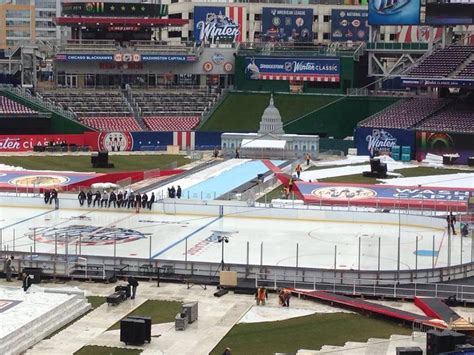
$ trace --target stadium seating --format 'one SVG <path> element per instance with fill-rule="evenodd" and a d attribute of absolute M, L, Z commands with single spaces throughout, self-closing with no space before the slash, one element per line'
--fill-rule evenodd
<path fill-rule="evenodd" d="M 179 116 L 155 116 L 153 117 L 148 117 L 144 118 L 144 122 L 149 129 L 153 131 L 188 131 L 194 129 L 200 123 L 200 118 L 196 116 L 185 117 Z"/>
<path fill-rule="evenodd" d="M 85 117 L 116 117 L 133 116 L 133 115 L 125 99 L 119 91 L 98 91 L 92 90 L 88 91 L 74 90 L 56 90 L 52 91 L 47 91 L 40 94 L 45 100 L 50 101 L 54 104 L 60 106 L 64 109 L 74 112 L 78 118 Z"/>
<path fill-rule="evenodd" d="M 425 120 L 416 127 L 425 130 L 447 132 L 474 133 L 474 104 L 466 102 L 458 101 L 453 104 L 438 112 Z"/>
<path fill-rule="evenodd" d="M 471 79 L 474 78 L 474 60 L 473 60 L 462 70 L 458 73 L 456 77 L 461 78 Z"/>
<path fill-rule="evenodd" d="M 161 116 L 200 116 L 209 110 L 216 101 L 219 95 L 218 93 L 210 93 L 204 89 L 193 90 L 171 90 L 147 91 L 133 90 L 133 100 L 140 110 L 140 113 L 143 118 Z"/>
<path fill-rule="evenodd" d="M 474 53 L 474 46 L 452 45 L 451 46 L 438 50 L 434 52 L 406 73 L 407 76 L 414 77 L 444 77 L 448 76 L 452 73 Z"/>
<path fill-rule="evenodd" d="M 0 114 L 3 115 L 13 115 L 24 114 L 26 115 L 37 114 L 37 112 L 15 101 L 9 99 L 9 98 L 2 96 L 0 96 Z"/>
<path fill-rule="evenodd" d="M 142 129 L 134 118 L 129 116 L 130 117 L 85 117 L 80 119 L 81 122 L 86 125 L 101 131 L 141 131 Z"/>
<path fill-rule="evenodd" d="M 426 98 L 414 98 L 412 99 L 402 100 L 383 111 L 376 114 L 361 122 L 358 126 L 365 127 L 396 128 L 409 128 L 414 126 L 432 114 L 446 106 L 451 101 L 448 99 Z"/>

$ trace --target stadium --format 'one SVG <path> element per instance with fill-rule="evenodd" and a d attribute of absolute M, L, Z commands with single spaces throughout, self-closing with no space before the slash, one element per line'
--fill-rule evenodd
<path fill-rule="evenodd" d="M 474 3 L 470 0 L 410 0 L 206 1 L 88 1 L 12 0 L 0 3 L 0 354 L 437 354 L 474 354 L 474 102 Z"/>

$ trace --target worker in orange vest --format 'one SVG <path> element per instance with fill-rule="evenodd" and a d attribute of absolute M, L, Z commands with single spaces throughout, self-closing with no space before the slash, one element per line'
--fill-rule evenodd
<path fill-rule="evenodd" d="M 298 179 L 300 178 L 300 173 L 301 175 L 302 168 L 300 164 L 299 163 L 296 167 L 296 169 L 295 169 Z"/>
<path fill-rule="evenodd" d="M 257 306 L 258 305 L 261 305 L 259 304 L 265 305 L 266 300 L 268 299 L 268 295 L 267 291 L 265 287 L 259 287 L 256 291 L 255 297 Z"/>

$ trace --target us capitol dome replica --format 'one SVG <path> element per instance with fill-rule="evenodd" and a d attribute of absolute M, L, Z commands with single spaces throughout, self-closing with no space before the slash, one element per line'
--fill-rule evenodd
<path fill-rule="evenodd" d="M 269 104 L 263 113 L 260 123 L 260 128 L 257 133 L 223 133 L 221 137 L 222 151 L 226 157 L 234 157 L 237 149 L 241 158 L 278 158 L 282 159 L 295 158 L 303 158 L 308 152 L 313 159 L 317 159 L 319 151 L 319 136 L 311 135 L 285 134 L 281 117 L 279 110 L 274 104 L 273 93 L 270 98 Z"/>

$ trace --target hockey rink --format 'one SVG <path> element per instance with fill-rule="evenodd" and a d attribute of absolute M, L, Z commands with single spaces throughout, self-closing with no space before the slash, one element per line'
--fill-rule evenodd
<path fill-rule="evenodd" d="M 56 253 L 72 257 L 79 255 L 91 255 L 148 258 L 163 260 L 177 260 L 221 262 L 222 244 L 216 241 L 220 233 L 230 234 L 229 242 L 224 244 L 224 263 L 291 266 L 333 268 L 336 261 L 337 269 L 358 269 L 360 260 L 360 269 L 378 270 L 380 239 L 380 270 L 397 270 L 398 238 L 400 234 L 400 269 L 414 269 L 417 261 L 419 268 L 441 267 L 448 264 L 448 234 L 441 228 L 396 224 L 297 220 L 261 218 L 242 218 L 237 215 L 220 217 L 210 216 L 143 213 L 138 214 L 133 211 L 99 210 L 47 210 L 38 208 L 0 207 L 1 239 L 3 250 Z M 472 259 L 471 238 L 451 237 L 451 266 Z"/>

